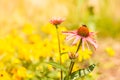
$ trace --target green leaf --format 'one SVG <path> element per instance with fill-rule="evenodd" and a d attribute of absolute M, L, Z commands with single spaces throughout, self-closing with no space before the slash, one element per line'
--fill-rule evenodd
<path fill-rule="evenodd" d="M 52 65 L 53 67 L 61 69 L 66 72 L 68 70 L 66 68 L 58 63 L 54 62 L 50 61 L 52 62 L 48 62 L 48 64 Z"/>
<path fill-rule="evenodd" d="M 89 68 L 80 69 L 72 73 L 68 76 L 66 76 L 64 80 L 75 80 L 79 78 L 87 75 L 91 72 L 92 72 L 95 67 L 95 64 L 93 64 L 88 67 Z"/>
<path fill-rule="evenodd" d="M 63 55 L 69 52 L 62 52 L 61 55 Z"/>

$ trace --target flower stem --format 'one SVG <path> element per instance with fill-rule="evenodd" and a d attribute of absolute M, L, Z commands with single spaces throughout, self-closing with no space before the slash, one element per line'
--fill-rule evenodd
<path fill-rule="evenodd" d="M 76 60 L 71 60 L 71 61 L 68 74 L 69 76 L 71 74 L 75 61 Z M 80 47 L 82 43 L 82 39 L 80 39 L 77 49 L 75 53 L 76 55 L 77 53 L 78 52 Z"/>
<path fill-rule="evenodd" d="M 78 52 L 80 47 L 82 43 L 82 39 L 81 37 L 79 44 L 75 53 L 76 54 Z"/>
<path fill-rule="evenodd" d="M 68 74 L 69 76 L 71 73 L 75 62 L 73 61 L 71 61 Z"/>
<path fill-rule="evenodd" d="M 59 54 L 60 65 L 62 65 L 62 61 L 61 54 L 61 50 L 60 39 L 59 34 L 58 27 L 59 26 L 55 25 L 56 29 L 58 42 Z M 62 80 L 63 76 L 62 68 L 60 72 L 61 79 L 59 80 Z"/>

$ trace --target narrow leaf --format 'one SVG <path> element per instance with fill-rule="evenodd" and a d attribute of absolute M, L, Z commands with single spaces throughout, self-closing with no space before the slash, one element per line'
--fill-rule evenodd
<path fill-rule="evenodd" d="M 69 52 L 62 52 L 61 55 L 63 55 Z"/>
<path fill-rule="evenodd" d="M 66 68 L 58 63 L 54 62 L 48 62 L 48 64 L 49 64 L 56 68 L 61 69 L 64 71 L 66 71 Z"/>

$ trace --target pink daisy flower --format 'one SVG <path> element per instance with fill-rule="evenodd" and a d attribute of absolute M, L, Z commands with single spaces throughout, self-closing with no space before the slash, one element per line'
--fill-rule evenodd
<path fill-rule="evenodd" d="M 50 21 L 50 23 L 54 25 L 58 25 L 62 23 L 64 20 L 64 19 L 59 17 L 57 18 L 53 17 Z"/>
<path fill-rule="evenodd" d="M 84 49 L 85 44 L 88 48 L 89 50 L 89 46 L 87 45 L 91 44 L 96 50 L 97 46 L 95 39 L 92 37 L 96 34 L 93 32 L 89 32 L 89 30 L 86 25 L 82 25 L 82 26 L 77 29 L 78 30 L 67 32 L 68 31 L 62 33 L 69 35 L 66 37 L 66 41 L 67 40 L 75 39 L 74 40 L 72 43 L 72 45 L 75 45 L 79 40 L 80 42 L 80 38 L 82 41 L 82 47 L 83 51 Z"/>

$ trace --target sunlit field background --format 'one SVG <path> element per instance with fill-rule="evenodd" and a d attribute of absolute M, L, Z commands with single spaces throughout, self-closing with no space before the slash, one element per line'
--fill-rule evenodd
<path fill-rule="evenodd" d="M 119 73 L 120 75 L 120 32 L 120 0 L 0 0 L 0 80 L 59 80 L 60 76 L 59 71 L 50 65 L 45 62 L 52 60 L 51 59 L 55 61 L 59 61 L 58 47 L 57 43 L 55 27 L 49 23 L 50 18 L 56 16 L 65 18 L 65 20 L 60 26 L 60 31 L 73 30 L 77 29 L 77 28 L 83 24 L 86 24 L 91 31 L 93 31 L 97 32 L 97 37 L 96 35 L 98 46 L 99 46 L 94 53 L 93 53 L 80 54 L 84 57 L 79 57 L 79 62 L 84 63 L 83 59 L 86 60 L 91 63 L 95 63 L 98 65 L 92 73 L 88 75 L 89 78 L 85 80 L 120 80 Z M 74 50 L 74 46 L 73 48 L 69 48 L 69 47 L 65 42 L 65 36 L 60 33 L 61 41 L 63 43 L 62 47 L 62 51 L 67 53 L 70 49 Z M 69 55 L 65 54 L 62 56 L 63 60 L 62 59 L 63 64 L 69 64 L 65 62 L 68 60 L 68 56 Z M 81 67 L 80 64 L 76 64 L 74 68 L 74 70 L 76 70 Z M 92 58 L 90 55 L 92 54 Z"/>

